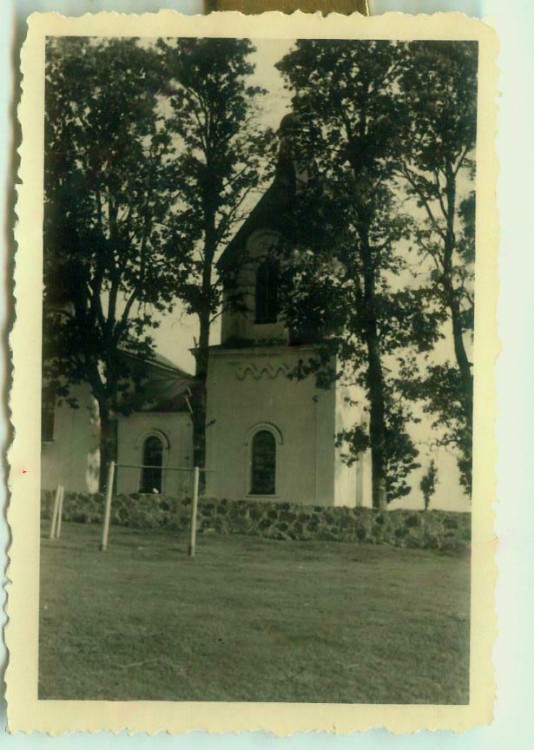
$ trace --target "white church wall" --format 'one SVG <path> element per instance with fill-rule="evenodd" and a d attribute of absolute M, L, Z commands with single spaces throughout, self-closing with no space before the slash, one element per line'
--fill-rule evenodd
<path fill-rule="evenodd" d="M 362 455 L 360 464 L 361 472 L 359 482 L 360 489 L 357 497 L 361 499 L 361 507 L 372 507 L 372 455 L 370 449 Z"/>
<path fill-rule="evenodd" d="M 97 492 L 99 488 L 100 455 L 99 448 L 100 429 L 97 405 L 87 385 L 80 385 L 71 390 L 79 405 L 75 410 L 64 402 L 56 404 L 52 439 L 42 443 L 41 460 L 41 485 L 43 489 L 54 490 L 61 483 L 67 492 Z M 119 417 L 118 432 L 118 463 L 142 464 L 143 441 L 150 434 L 160 434 L 166 447 L 164 454 L 164 467 L 192 467 L 192 429 L 189 415 L 184 413 L 159 413 L 141 412 L 125 417 Z M 163 471 L 163 491 L 181 495 L 188 491 L 191 483 L 191 473 Z M 117 491 L 127 493 L 139 491 L 141 470 L 118 467 L 117 473 Z"/>
<path fill-rule="evenodd" d="M 63 485 L 65 490 L 73 492 L 94 492 L 98 491 L 100 458 L 99 453 L 99 431 L 98 408 L 87 385 L 72 387 L 71 394 L 77 399 L 78 408 L 74 409 L 64 402 L 56 404 L 52 439 L 42 443 L 41 460 L 41 484 L 43 489 L 54 489 L 59 484 Z"/>
<path fill-rule="evenodd" d="M 369 450 L 360 455 L 356 461 L 349 466 L 343 456 L 349 453 L 346 446 L 342 445 L 336 448 L 335 461 L 335 505 L 349 507 L 372 507 L 372 482 L 371 455 Z M 336 390 L 335 415 L 336 420 L 335 429 L 336 435 L 359 424 L 364 425 L 366 420 L 363 411 L 363 406 L 366 402 L 365 394 L 362 388 L 352 385 L 348 386 L 338 383 Z"/>
<path fill-rule="evenodd" d="M 336 453 L 334 436 L 335 432 L 335 403 L 336 397 L 334 389 L 314 389 L 314 397 L 313 407 L 315 411 L 315 465 L 314 469 L 316 482 L 316 491 L 314 503 L 318 505 L 335 505 L 335 465 Z M 313 374 L 308 380 L 313 384 Z"/>
<path fill-rule="evenodd" d="M 119 464 L 138 466 L 143 465 L 143 450 L 145 439 L 152 435 L 159 437 L 163 445 L 162 493 L 181 496 L 189 493 L 192 479 L 192 472 L 170 471 L 169 467 L 180 468 L 193 467 L 192 440 L 192 428 L 190 416 L 186 413 L 158 412 L 139 412 L 126 417 L 119 417 L 118 446 L 117 492 L 126 494 L 139 492 L 141 484 L 141 468 L 125 468 Z"/>
<path fill-rule="evenodd" d="M 281 441 L 277 451 L 277 479 L 275 495 L 259 496 L 268 499 L 295 503 L 332 505 L 334 496 L 334 462 L 335 395 L 333 391 L 316 390 L 313 376 L 300 381 L 290 379 L 286 375 L 305 354 L 304 348 L 268 347 L 253 347 L 237 350 L 211 350 L 208 377 L 208 418 L 207 447 L 208 483 L 208 494 L 235 499 L 251 499 L 255 496 L 250 493 L 251 439 L 255 429 L 272 426 L 280 435 Z"/>

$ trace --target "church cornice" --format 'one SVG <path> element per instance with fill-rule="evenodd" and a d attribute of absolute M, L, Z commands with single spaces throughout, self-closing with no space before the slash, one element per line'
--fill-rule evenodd
<path fill-rule="evenodd" d="M 314 352 L 321 348 L 324 344 L 316 343 L 318 344 L 292 345 L 283 342 L 262 344 L 251 342 L 249 344 L 236 346 L 218 345 L 210 347 L 210 356 L 225 357 L 225 356 L 238 357 L 254 357 L 275 356 L 289 353 L 293 354 L 308 353 Z"/>
<path fill-rule="evenodd" d="M 265 376 L 274 380 L 280 375 L 283 377 L 287 377 L 292 369 L 288 364 L 279 362 L 275 363 L 267 362 L 266 363 L 259 365 L 252 363 L 246 364 L 237 368 L 236 375 L 239 380 L 244 380 L 249 375 L 256 380 L 260 380 Z"/>

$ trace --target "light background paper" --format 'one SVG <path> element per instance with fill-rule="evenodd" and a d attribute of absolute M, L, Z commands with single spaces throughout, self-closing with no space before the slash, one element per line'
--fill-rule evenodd
<path fill-rule="evenodd" d="M 510 742 L 516 748 L 534 747 L 534 723 L 532 706 L 533 630 L 532 584 L 534 569 L 533 539 L 534 491 L 528 460 L 534 440 L 534 414 L 530 384 L 534 382 L 534 366 L 530 342 L 534 320 L 531 288 L 533 283 L 532 238 L 534 234 L 530 176 L 533 165 L 533 100 L 531 78 L 533 51 L 534 5 L 527 0 L 513 2 L 400 2 L 371 0 L 372 14 L 390 9 L 417 12 L 436 10 L 462 10 L 476 16 L 493 15 L 501 40 L 502 96 L 498 144 L 501 172 L 499 191 L 501 232 L 499 325 L 503 351 L 498 367 L 499 408 L 498 437 L 500 449 L 497 530 L 499 541 L 498 562 L 501 568 L 498 595 L 500 637 L 495 652 L 499 690 L 493 727 L 474 730 L 460 737 L 441 732 L 438 738 L 424 733 L 397 738 L 379 730 L 356 736 L 330 737 L 323 735 L 296 736 L 277 740 L 262 734 L 219 737 L 210 737 L 197 733 L 179 737 L 74 736 L 58 738 L 0 736 L 1 747 L 46 747 L 51 741 L 62 747 L 145 747 L 149 741 L 158 747 L 197 748 L 292 748 L 410 747 L 494 748 Z M 21 41 L 21 28 L 15 33 L 14 22 L 21 24 L 31 11 L 57 10 L 70 16 L 96 10 L 149 11 L 164 6 L 191 13 L 200 8 L 196 0 L 168 2 L 140 0 L 106 2 L 43 0 L 3 0 L 0 19 L 2 60 L 1 71 L 2 142 L 12 147 L 0 153 L 0 173 L 5 211 L 3 241 L 10 230 L 13 196 L 11 192 L 13 136 L 8 118 L 13 102 L 12 66 Z M 3 264 L 2 329 L 6 328 L 9 267 L 8 254 L 13 251 L 8 242 L 2 253 Z M 9 540 L 5 520 L 1 528 L 0 547 L 3 552 Z M 4 395 L 2 425 L 4 446 L 7 438 Z M 1 372 L 5 383 L 6 369 Z"/>

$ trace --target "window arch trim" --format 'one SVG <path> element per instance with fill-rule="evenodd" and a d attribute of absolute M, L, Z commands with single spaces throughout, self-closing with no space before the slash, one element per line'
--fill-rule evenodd
<path fill-rule="evenodd" d="M 151 429 L 142 433 L 137 439 L 135 443 L 135 448 L 143 448 L 145 442 L 149 437 L 153 436 L 159 438 L 162 442 L 163 446 L 165 450 L 170 450 L 170 442 L 166 434 L 160 430 L 156 429 Z"/>
<path fill-rule="evenodd" d="M 283 445 L 283 437 L 281 431 L 272 423 L 266 422 L 262 422 L 256 424 L 248 430 L 245 440 L 245 445 L 251 445 L 254 437 L 257 432 L 264 431 L 269 431 L 274 435 L 277 445 Z"/>

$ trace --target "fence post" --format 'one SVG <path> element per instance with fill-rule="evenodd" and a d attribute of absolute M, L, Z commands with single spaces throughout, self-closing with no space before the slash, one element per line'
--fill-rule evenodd
<path fill-rule="evenodd" d="M 109 465 L 108 472 L 105 501 L 104 518 L 102 540 L 100 548 L 103 552 L 107 550 L 109 531 L 111 507 L 115 466 L 115 462 L 111 461 Z"/>
<path fill-rule="evenodd" d="M 191 517 L 190 540 L 188 553 L 191 558 L 195 556 L 196 541 L 197 520 L 199 485 L 199 467 L 194 467 L 193 482 L 193 493 Z"/>
<path fill-rule="evenodd" d="M 54 539 L 56 535 L 56 529 L 59 507 L 62 486 L 58 484 L 55 495 L 53 509 L 49 538 Z"/>
<path fill-rule="evenodd" d="M 55 536 L 59 539 L 61 534 L 62 521 L 64 498 L 64 487 L 60 485 L 60 496 L 59 501 L 57 518 L 56 525 L 56 532 Z"/>

